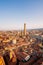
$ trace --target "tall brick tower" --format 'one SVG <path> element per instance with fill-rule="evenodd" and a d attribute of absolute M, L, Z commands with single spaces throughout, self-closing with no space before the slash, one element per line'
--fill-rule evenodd
<path fill-rule="evenodd" d="M 24 35 L 26 35 L 26 23 L 24 23 Z"/>

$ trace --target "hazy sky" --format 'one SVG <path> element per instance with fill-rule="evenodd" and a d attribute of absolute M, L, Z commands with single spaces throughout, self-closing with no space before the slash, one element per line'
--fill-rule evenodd
<path fill-rule="evenodd" d="M 23 30 L 23 24 L 26 23 L 27 25 L 28 30 L 29 29 L 34 28 L 43 28 L 43 0 L 0 0 L 0 30 L 7 30 L 11 29 L 9 30 L 13 29 L 11 30 L 16 29 L 21 29 L 22 28 Z"/>

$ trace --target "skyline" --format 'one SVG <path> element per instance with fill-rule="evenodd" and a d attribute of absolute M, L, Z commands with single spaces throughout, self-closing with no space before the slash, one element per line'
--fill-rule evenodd
<path fill-rule="evenodd" d="M 43 0 L 0 0 L 0 30 L 10 30 L 21 29 L 22 27 L 22 30 L 25 22 L 26 24 L 27 29 L 32 29 L 39 28 L 43 28 Z"/>

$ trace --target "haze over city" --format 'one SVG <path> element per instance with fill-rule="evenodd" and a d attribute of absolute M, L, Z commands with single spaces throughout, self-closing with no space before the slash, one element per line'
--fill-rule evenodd
<path fill-rule="evenodd" d="M 43 0 L 0 0 L 0 30 L 10 30 L 21 29 L 22 28 L 23 29 L 24 22 L 25 23 L 27 24 L 27 29 L 32 29 L 39 28 L 43 28 Z"/>

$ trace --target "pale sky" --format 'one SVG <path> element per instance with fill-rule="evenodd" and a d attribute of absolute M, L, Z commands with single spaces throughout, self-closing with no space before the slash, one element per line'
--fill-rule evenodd
<path fill-rule="evenodd" d="M 20 28 L 24 29 L 23 28 L 24 23 L 26 23 L 27 27 L 27 29 L 42 28 L 43 28 L 43 0 L 0 0 L 0 30 L 9 30 L 22 29 Z"/>

